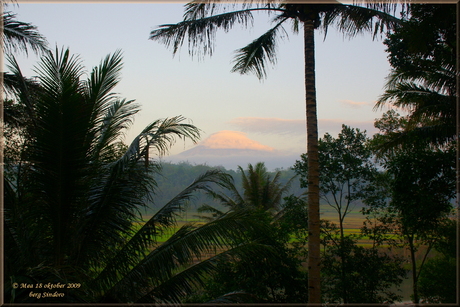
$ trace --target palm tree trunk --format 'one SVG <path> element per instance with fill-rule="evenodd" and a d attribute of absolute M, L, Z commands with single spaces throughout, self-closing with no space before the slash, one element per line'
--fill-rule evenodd
<path fill-rule="evenodd" d="M 319 202 L 319 171 L 318 148 L 318 130 L 316 100 L 315 75 L 314 33 L 314 23 L 310 19 L 304 22 L 304 45 L 305 67 L 306 105 L 307 143 L 308 167 L 308 229 L 309 233 L 308 250 L 308 285 L 309 303 L 314 304 L 321 304 L 320 274 L 320 225 Z"/>

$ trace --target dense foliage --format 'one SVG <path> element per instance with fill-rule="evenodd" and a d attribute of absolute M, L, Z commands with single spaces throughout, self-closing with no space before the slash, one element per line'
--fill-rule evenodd
<path fill-rule="evenodd" d="M 338 223 L 321 220 L 321 254 L 322 302 L 330 304 L 355 303 L 392 303 L 402 300 L 401 292 L 395 290 L 408 275 L 412 282 L 412 300 L 416 303 L 454 303 L 456 299 L 457 224 L 452 215 L 455 186 L 456 19 L 454 5 L 411 4 L 385 40 L 391 69 L 386 89 L 375 107 L 388 104 L 401 109 L 408 115 L 401 116 L 392 109 L 374 123 L 379 132 L 370 139 L 361 130 L 344 125 L 336 138 L 327 133 L 319 141 L 317 151 L 311 149 L 289 170 L 269 172 L 263 162 L 233 171 L 202 165 L 159 163 L 156 157 L 165 154 L 177 138 L 198 140 L 201 131 L 180 116 L 152 121 L 128 146 L 122 140 L 140 106 L 113 93 L 113 89 L 120 81 L 122 58 L 120 50 L 107 57 L 85 77 L 82 61 L 67 50 L 46 51 L 46 41 L 32 25 L 16 21 L 14 14 L 4 13 L 4 41 L 9 64 L 5 77 L 4 160 L 4 299 L 9 303 L 266 303 L 305 303 L 311 298 L 312 281 L 307 269 L 314 239 L 320 239 L 312 232 L 311 201 L 305 198 L 304 189 L 313 185 L 310 161 L 317 153 L 321 171 L 319 190 L 323 208 L 332 207 Z M 186 6 L 184 21 L 175 25 L 165 25 L 152 32 L 152 36 L 177 50 L 188 35 L 192 53 L 212 52 L 214 32 L 219 28 L 230 29 L 234 23 L 250 24 L 253 10 L 275 11 L 275 26 L 236 54 L 234 71 L 253 72 L 260 78 L 266 77 L 266 63 L 274 63 L 277 38 L 285 21 L 292 21 L 296 33 L 301 22 L 310 30 L 336 25 L 343 31 L 354 33 L 374 28 L 374 35 L 397 20 L 391 16 L 351 5 L 263 4 L 217 14 L 218 4 L 193 3 Z M 29 49 L 45 54 L 36 69 L 38 77 L 35 81 L 24 77 L 12 54 Z M 32 291 L 20 285 L 43 285 L 48 283 L 81 285 L 65 292 L 62 298 L 44 297 L 45 289 L 35 287 Z M 361 210 L 363 223 L 359 233 L 350 234 L 346 230 L 347 221 L 356 210 Z M 313 58 L 307 58 L 309 85 L 314 84 Z M 312 52 L 313 44 L 306 44 L 307 52 Z"/>
<path fill-rule="evenodd" d="M 275 303 L 303 302 L 307 301 L 306 273 L 301 264 L 303 259 L 300 255 L 301 250 L 290 247 L 291 238 L 300 239 L 295 234 L 301 228 L 305 229 L 304 222 L 306 218 L 305 202 L 294 196 L 284 197 L 288 194 L 292 178 L 283 184 L 280 180 L 281 176 L 281 170 L 270 174 L 263 163 L 261 162 L 254 165 L 249 164 L 245 171 L 242 167 L 238 167 L 242 185 L 238 188 L 235 184 L 233 178 L 229 178 L 222 187 L 226 188 L 221 192 L 210 191 L 210 195 L 221 204 L 224 210 L 220 211 L 210 205 L 200 206 L 200 212 L 211 213 L 210 220 L 230 212 L 247 211 L 253 219 L 258 220 L 265 224 L 270 231 L 265 234 L 267 238 L 264 243 L 269 244 L 276 252 L 277 258 L 269 259 L 262 255 L 245 259 L 235 262 L 222 263 L 218 266 L 216 276 L 210 279 L 199 297 L 191 297 L 198 302 L 202 302 L 206 297 L 220 295 L 233 291 L 252 294 L 252 302 Z M 252 233 L 251 236 L 257 237 L 258 233 Z M 259 281 L 263 279 L 263 284 Z"/>
<path fill-rule="evenodd" d="M 427 275 L 432 274 L 433 264 L 438 265 L 440 269 L 450 261 L 429 260 L 430 251 L 442 239 L 432 234 L 439 233 L 439 228 L 449 220 L 455 191 L 455 177 L 456 123 L 457 78 L 456 67 L 457 36 L 456 29 L 456 10 L 454 4 L 412 4 L 409 8 L 400 25 L 389 35 L 386 41 L 389 62 L 392 67 L 385 92 L 379 100 L 377 106 L 388 104 L 402 108 L 408 115 L 400 117 L 394 112 L 388 112 L 377 124 L 382 133 L 374 138 L 379 157 L 390 175 L 387 188 L 391 196 L 387 212 L 381 218 L 388 225 L 392 224 L 403 240 L 410 252 L 413 287 L 413 300 L 417 303 L 422 299 L 428 302 L 454 302 L 455 289 L 449 287 L 441 289 L 437 287 L 427 290 Z M 421 261 L 416 260 L 416 254 L 426 248 Z M 446 295 L 444 290 L 448 288 L 451 295 Z"/>
<path fill-rule="evenodd" d="M 382 106 L 388 103 L 409 111 L 407 122 L 403 130 L 393 135 L 392 140 L 388 145 L 393 146 L 416 142 L 425 142 L 437 144 L 445 144 L 455 140 L 456 96 L 456 47 L 457 43 L 456 34 L 456 13 L 455 4 L 412 4 L 399 26 L 389 35 L 386 41 L 388 56 L 392 69 L 387 82 L 385 93 L 380 97 L 377 106 Z"/>
<path fill-rule="evenodd" d="M 370 237 L 372 244 L 368 249 L 358 245 L 359 236 L 345 234 L 346 217 L 349 213 L 357 210 L 358 203 L 362 206 L 370 201 L 382 200 L 381 195 L 377 195 L 374 189 L 381 176 L 374 162 L 370 142 L 365 132 L 343 125 L 341 130 L 336 139 L 326 132 L 325 137 L 319 140 L 319 157 L 321 176 L 320 194 L 324 204 L 333 208 L 338 221 L 338 228 L 333 222 L 323 221 L 322 225 L 322 242 L 324 246 L 322 256 L 323 267 L 322 274 L 324 288 L 323 301 L 330 303 L 392 303 L 402 298 L 390 288 L 400 285 L 405 274 L 405 270 L 401 267 L 402 260 L 383 247 L 383 242 Z M 305 187 L 308 183 L 307 179 L 308 167 L 308 156 L 304 154 L 294 167 L 301 178 L 301 184 Z"/>
<path fill-rule="evenodd" d="M 160 208 L 146 221 L 141 220 L 140 210 L 154 201 L 155 179 L 153 175 L 160 170 L 157 161 L 149 159 L 149 153 L 165 154 L 176 138 L 199 139 L 199 130 L 179 116 L 151 122 L 128 146 L 120 146 L 120 140 L 140 107 L 132 101 L 120 98 L 111 91 L 120 80 L 122 57 L 119 51 L 106 57 L 91 73 L 86 81 L 82 78 L 84 69 L 78 57 L 72 56 L 69 51 L 56 49 L 55 53 L 46 53 L 37 67 L 39 91 L 31 95 L 24 86 L 15 103 L 28 106 L 26 116 L 30 119 L 21 131 L 28 137 L 20 139 L 18 155 L 5 161 L 5 290 L 5 300 L 11 303 L 55 302 L 80 303 L 117 303 L 135 302 L 178 303 L 207 277 L 214 270 L 219 259 L 244 258 L 254 254 L 270 257 L 269 249 L 257 242 L 257 234 L 263 237 L 265 226 L 241 211 L 227 214 L 205 225 L 185 224 L 164 242 L 159 240 L 165 231 L 176 226 L 176 216 L 197 190 L 209 190 L 209 184 L 222 182 L 229 176 L 218 170 L 210 170 L 202 174 Z M 58 298 L 47 295 L 46 283 L 79 286 L 72 289 L 63 289 Z M 23 77 L 14 61 L 10 68 L 19 80 Z"/>

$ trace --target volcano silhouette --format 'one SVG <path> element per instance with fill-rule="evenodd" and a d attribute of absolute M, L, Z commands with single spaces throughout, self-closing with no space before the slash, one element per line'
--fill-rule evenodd
<path fill-rule="evenodd" d="M 297 156 L 289 155 L 273 148 L 262 144 L 247 137 L 245 133 L 241 132 L 224 130 L 213 134 L 190 149 L 176 155 L 171 156 L 166 159 L 175 162 L 179 162 L 186 161 L 198 164 L 206 164 L 212 166 L 223 166 L 226 168 L 235 169 L 238 165 L 246 168 L 248 163 L 254 164 L 258 162 L 264 162 L 268 168 L 288 167 L 293 165 Z"/>

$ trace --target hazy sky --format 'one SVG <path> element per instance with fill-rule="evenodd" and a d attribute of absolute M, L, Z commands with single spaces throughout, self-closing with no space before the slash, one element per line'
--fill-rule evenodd
<path fill-rule="evenodd" d="M 213 56 L 201 60 L 190 57 L 186 46 L 174 58 L 171 51 L 158 42 L 149 40 L 149 33 L 159 25 L 181 22 L 184 4 L 178 3 L 33 3 L 20 1 L 18 6 L 10 6 L 6 9 L 18 14 L 16 19 L 34 24 L 47 39 L 52 48 L 69 47 L 72 53 L 79 54 L 88 71 L 107 55 L 121 49 L 124 55 L 124 66 L 121 83 L 115 90 L 123 97 L 136 100 L 143 107 L 127 137 L 128 142 L 149 123 L 155 119 L 183 115 L 204 131 L 202 140 L 221 131 L 243 132 L 246 137 L 268 147 L 298 155 L 306 151 L 303 49 L 302 35 L 292 33 L 290 27 L 285 27 L 289 36 L 278 43 L 278 60 L 276 65 L 269 69 L 267 80 L 260 81 L 253 75 L 241 75 L 231 72 L 234 51 L 246 45 L 266 31 L 271 25 L 266 14 L 256 14 L 255 28 L 243 29 L 238 25 L 228 33 L 223 32 L 218 35 Z M 375 102 L 382 93 L 389 67 L 382 38 L 375 41 L 367 34 L 350 39 L 344 37 L 334 29 L 330 29 L 325 41 L 323 33 L 316 32 L 316 64 L 318 113 L 320 136 L 327 132 L 335 135 L 341 128 L 342 123 L 367 130 L 369 135 L 374 132 L 373 123 L 386 109 L 375 112 L 373 108 Z M 29 54 L 29 58 L 18 56 L 26 76 L 34 75 L 30 68 L 38 61 L 35 56 Z M 193 144 L 179 141 L 172 150 L 172 155 L 191 148 Z"/>

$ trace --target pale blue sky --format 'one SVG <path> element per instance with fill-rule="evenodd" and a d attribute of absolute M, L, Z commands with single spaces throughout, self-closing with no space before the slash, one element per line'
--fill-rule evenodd
<path fill-rule="evenodd" d="M 261 13 L 254 28 L 245 30 L 237 26 L 229 32 L 218 35 L 214 55 L 201 61 L 191 58 L 186 47 L 174 57 L 169 49 L 155 41 L 148 40 L 150 31 L 160 24 L 176 23 L 182 19 L 183 4 L 161 3 L 35 3 L 19 2 L 19 7 L 9 6 L 8 10 L 15 12 L 19 20 L 33 23 L 48 40 L 51 47 L 70 47 L 71 52 L 79 54 L 88 70 L 99 63 L 102 58 L 118 49 L 122 49 L 124 56 L 123 80 L 115 90 L 127 99 L 134 99 L 143 106 L 127 138 L 127 142 L 151 121 L 160 118 L 182 115 L 192 120 L 195 125 L 204 131 L 202 139 L 223 130 L 242 131 L 251 139 L 276 149 L 298 154 L 305 152 L 305 115 L 303 50 L 302 35 L 293 34 L 287 26 L 289 38 L 278 43 L 278 63 L 269 71 L 267 80 L 261 82 L 253 75 L 242 75 L 231 73 L 233 53 L 236 49 L 245 46 L 268 29 L 267 16 Z M 373 107 L 375 102 L 382 93 L 389 67 L 382 38 L 373 42 L 370 33 L 349 39 L 331 28 L 325 41 L 322 33 L 318 32 L 316 38 L 316 61 L 318 113 L 320 134 L 328 132 L 334 135 L 340 130 L 343 123 L 373 132 L 373 121 L 386 110 L 374 112 Z M 18 57 L 26 75 L 34 75 L 29 68 L 37 62 L 35 55 L 28 58 Z M 191 148 L 192 144 L 180 142 L 172 149 L 172 155 Z"/>

